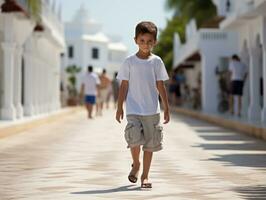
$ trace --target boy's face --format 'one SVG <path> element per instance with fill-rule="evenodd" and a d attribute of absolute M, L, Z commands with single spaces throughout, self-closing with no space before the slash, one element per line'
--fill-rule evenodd
<path fill-rule="evenodd" d="M 151 52 L 152 48 L 155 46 L 156 42 L 156 40 L 155 40 L 153 35 L 149 33 L 145 33 L 143 34 L 139 34 L 135 39 L 135 41 L 139 48 L 139 52 L 140 50 L 141 52 L 146 54 Z"/>

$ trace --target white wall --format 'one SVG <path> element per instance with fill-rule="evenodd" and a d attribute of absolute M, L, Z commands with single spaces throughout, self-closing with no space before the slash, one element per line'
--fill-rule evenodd
<path fill-rule="evenodd" d="M 208 112 L 213 113 L 217 112 L 218 98 L 218 93 L 219 91 L 217 78 L 215 72 L 216 67 L 219 65 L 219 61 L 221 57 L 229 57 L 237 51 L 238 44 L 237 41 L 236 34 L 232 32 L 231 33 L 227 32 L 225 37 L 227 38 L 226 40 L 222 39 L 222 33 L 218 33 L 218 35 L 213 35 L 207 40 L 201 39 L 200 46 L 202 58 L 202 106 L 204 111 Z M 222 40 L 217 40 L 220 36 Z"/>
<path fill-rule="evenodd" d="M 0 109 L 1 111 L 2 104 L 3 87 L 3 83 L 4 85 L 3 80 L 3 51 L 1 45 L 0 47 Z M 0 46 L 3 40 L 3 34 L 0 30 Z M 1 117 L 1 112 L 0 113 L 0 119 Z"/>

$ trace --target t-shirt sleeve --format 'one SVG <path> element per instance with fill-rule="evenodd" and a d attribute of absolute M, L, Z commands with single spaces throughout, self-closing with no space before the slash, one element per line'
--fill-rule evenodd
<path fill-rule="evenodd" d="M 116 78 L 117 78 L 117 79 L 122 81 L 123 80 L 129 80 L 130 74 L 129 67 L 129 63 L 127 59 L 123 62 L 123 63 L 120 69 Z"/>
<path fill-rule="evenodd" d="M 156 66 L 155 72 L 156 78 L 157 81 L 161 80 L 162 81 L 168 80 L 169 78 L 169 77 L 164 64 L 162 60 L 160 58 L 159 61 L 157 65 Z"/>

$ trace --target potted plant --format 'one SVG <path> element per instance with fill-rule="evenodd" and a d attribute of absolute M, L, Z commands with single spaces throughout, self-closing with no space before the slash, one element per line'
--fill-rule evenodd
<path fill-rule="evenodd" d="M 66 68 L 66 71 L 68 75 L 68 86 L 67 84 L 68 96 L 67 103 L 69 106 L 73 106 L 77 105 L 78 101 L 78 92 L 76 84 L 77 84 L 77 80 L 76 75 L 81 72 L 81 67 L 79 67 L 75 65 L 71 65 Z"/>

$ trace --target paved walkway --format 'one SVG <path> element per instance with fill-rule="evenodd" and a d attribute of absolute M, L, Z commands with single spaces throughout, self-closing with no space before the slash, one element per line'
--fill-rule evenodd
<path fill-rule="evenodd" d="M 162 200 L 201 200 L 224 199 L 229 200 L 252 199 L 266 199 L 266 142 L 259 140 L 205 123 L 180 116 L 172 116 L 172 121 L 165 128 L 164 142 L 165 146 L 164 150 L 155 154 L 150 179 L 153 183 L 153 191 L 140 191 L 139 184 L 130 184 L 127 180 L 127 175 L 130 169 L 130 155 L 126 146 L 123 135 L 124 122 L 120 125 L 114 121 L 114 112 L 108 111 L 103 117 L 90 121 L 86 119 L 84 112 L 74 114 L 56 122 L 40 126 L 29 131 L 7 137 L 0 140 L 0 200 L 41 200 L 45 199 L 68 200 L 92 200 L 111 199 L 116 200 L 120 199 L 127 200 L 133 199 Z"/>

